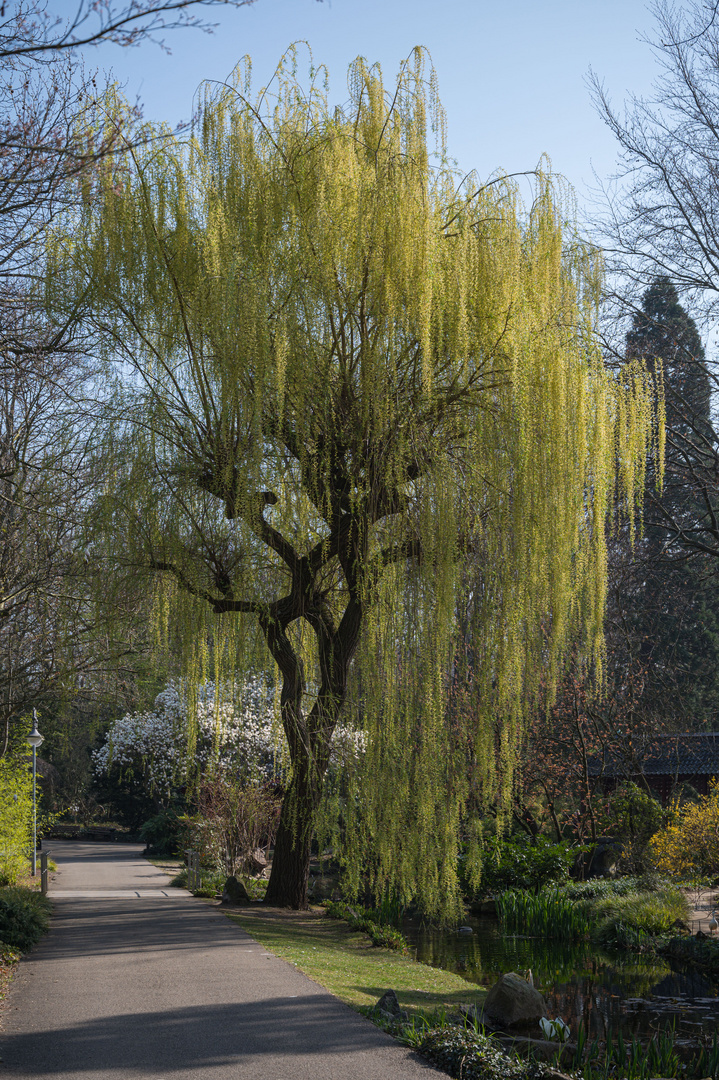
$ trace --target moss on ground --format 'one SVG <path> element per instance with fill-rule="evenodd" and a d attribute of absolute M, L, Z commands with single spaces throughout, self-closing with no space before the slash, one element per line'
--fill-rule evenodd
<path fill-rule="evenodd" d="M 460 1003 L 477 1003 L 487 992 L 452 973 L 424 965 L 390 950 L 373 946 L 366 934 L 352 930 L 343 922 L 328 918 L 322 909 L 300 912 L 254 907 L 231 912 L 227 915 L 261 944 L 279 957 L 293 964 L 341 1000 L 355 1008 L 373 1006 L 388 988 L 396 990 L 402 1008 L 416 1015 L 443 1009 L 455 1010 Z"/>

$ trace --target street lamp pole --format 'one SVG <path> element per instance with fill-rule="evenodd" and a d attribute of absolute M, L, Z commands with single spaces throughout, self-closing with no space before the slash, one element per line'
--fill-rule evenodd
<path fill-rule="evenodd" d="M 36 753 L 37 749 L 45 739 L 39 732 L 37 728 L 37 712 L 33 708 L 33 728 L 25 740 L 32 746 L 32 772 L 33 782 L 32 787 L 33 809 L 33 828 L 32 851 L 32 876 L 36 876 L 37 821 L 36 814 Z"/>

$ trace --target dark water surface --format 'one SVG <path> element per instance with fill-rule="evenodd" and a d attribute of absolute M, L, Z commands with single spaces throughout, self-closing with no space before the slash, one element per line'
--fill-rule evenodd
<path fill-rule="evenodd" d="M 535 985 L 545 997 L 551 1018 L 562 1017 L 576 1035 L 581 1021 L 590 1038 L 605 1038 L 609 1030 L 615 1039 L 620 1030 L 625 1038 L 650 1036 L 654 1031 L 668 1031 L 675 1023 L 677 1036 L 690 1037 L 719 1030 L 719 986 L 697 971 L 681 970 L 660 958 L 630 953 L 604 953 L 585 943 L 575 945 L 538 938 L 501 935 L 496 919 L 467 920 L 473 934 L 406 924 L 402 929 L 420 962 L 455 972 L 472 983 L 488 986 L 509 970 L 523 975 L 531 968 Z"/>

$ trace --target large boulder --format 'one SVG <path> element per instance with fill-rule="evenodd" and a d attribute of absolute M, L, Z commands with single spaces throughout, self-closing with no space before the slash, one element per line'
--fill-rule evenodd
<path fill-rule="evenodd" d="M 250 903 L 250 897 L 243 882 L 234 876 L 230 876 L 226 881 L 223 890 L 221 903 L 224 905 L 233 905 Z"/>
<path fill-rule="evenodd" d="M 385 992 L 380 998 L 374 1007 L 374 1011 L 379 1014 L 380 1018 L 394 1022 L 408 1020 L 408 1013 L 400 1008 L 399 1002 L 395 991 L 391 989 Z"/>
<path fill-rule="evenodd" d="M 512 972 L 502 975 L 490 990 L 483 1004 L 483 1013 L 498 1026 L 504 1029 L 527 1028 L 537 1025 L 541 1018 L 547 1016 L 547 1006 L 542 995 L 521 976 Z"/>

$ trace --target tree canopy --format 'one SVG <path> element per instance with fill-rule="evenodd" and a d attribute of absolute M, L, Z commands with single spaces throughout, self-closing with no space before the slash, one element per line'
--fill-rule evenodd
<path fill-rule="evenodd" d="M 337 807 L 352 881 L 368 869 L 376 890 L 418 895 L 428 911 L 450 910 L 457 897 L 456 849 L 472 778 L 509 791 L 516 734 L 538 681 L 555 680 L 567 642 L 578 634 L 599 658 L 606 583 L 605 527 L 618 488 L 630 507 L 644 482 L 644 462 L 653 439 L 651 378 L 635 363 L 618 376 L 606 372 L 594 333 L 601 267 L 597 254 L 576 237 L 560 183 L 539 169 L 528 209 L 510 177 L 458 179 L 445 154 L 443 112 L 422 51 L 417 49 L 388 91 L 378 69 L 359 59 L 350 66 L 348 102 L 332 108 L 319 74 L 306 90 L 282 63 L 271 87 L 251 97 L 248 62 L 225 84 L 206 86 L 191 138 L 162 134 L 101 165 L 85 191 L 85 211 L 54 233 L 47 301 L 58 317 L 81 302 L 108 361 L 124 365 L 125 391 L 108 433 L 116 460 L 99 531 L 119 565 L 154 574 L 160 634 L 183 647 L 192 679 L 235 672 L 263 655 L 281 683 L 281 715 L 292 764 L 266 901 L 304 905 L 311 837 L 321 807 Z M 367 732 L 362 775 L 331 791 L 324 785 L 333 734 L 343 709 L 347 722 Z M 462 670 L 466 707 L 448 711 L 448 690 Z"/>

